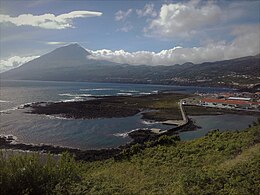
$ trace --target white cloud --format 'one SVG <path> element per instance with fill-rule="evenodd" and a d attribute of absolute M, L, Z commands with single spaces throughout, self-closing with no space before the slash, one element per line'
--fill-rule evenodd
<path fill-rule="evenodd" d="M 46 42 L 47 45 L 64 45 L 68 43 L 69 42 Z"/>
<path fill-rule="evenodd" d="M 185 48 L 178 46 L 171 49 L 165 50 L 158 52 L 145 51 L 129 52 L 122 50 L 113 51 L 111 50 L 105 49 L 94 51 L 88 50 L 91 54 L 90 58 L 95 59 L 99 59 L 106 60 L 119 63 L 124 63 L 136 65 L 144 64 L 149 65 L 168 65 L 181 64 L 187 62 L 200 63 L 208 61 L 215 61 L 224 60 L 246 56 L 251 55 L 255 55 L 260 53 L 260 44 L 259 40 L 260 34 L 260 25 L 246 25 L 242 26 L 235 26 L 230 34 L 236 36 L 232 42 L 228 43 L 224 41 L 207 43 L 209 44 L 203 46 L 190 48 Z"/>
<path fill-rule="evenodd" d="M 145 5 L 143 9 L 137 9 L 136 12 L 139 17 L 150 17 L 148 16 L 152 17 L 156 17 L 157 15 L 157 13 L 154 9 L 154 4 L 150 3 L 149 3 Z"/>
<path fill-rule="evenodd" d="M 129 22 L 126 23 L 122 26 L 124 27 L 119 28 L 118 31 L 127 32 L 128 32 L 133 29 L 133 25 Z"/>
<path fill-rule="evenodd" d="M 129 17 L 132 12 L 132 9 L 129 9 L 126 11 L 119 10 L 119 11 L 115 13 L 115 20 L 118 21 L 123 21 L 128 17 Z"/>
<path fill-rule="evenodd" d="M 16 68 L 20 66 L 25 63 L 37 58 L 41 56 L 34 56 L 22 57 L 18 56 L 14 56 L 12 57 L 11 57 L 5 60 L 0 60 L 0 72 L 4 72 L 11 69 Z"/>
<path fill-rule="evenodd" d="M 55 16 L 54 14 L 49 14 L 51 13 L 41 15 L 23 14 L 16 17 L 14 17 L 7 15 L 0 15 L 0 23 L 11 23 L 17 26 L 31 26 L 38 27 L 46 29 L 61 29 L 72 28 L 74 27 L 72 21 L 76 18 L 83 18 L 101 16 L 102 14 L 101 12 L 87 11 L 73 11 L 71 12 Z"/>
<path fill-rule="evenodd" d="M 220 24 L 229 20 L 242 14 L 239 9 L 231 10 L 232 13 L 228 12 L 225 8 L 221 8 L 212 1 L 190 0 L 192 1 L 186 2 L 173 3 L 167 4 L 163 4 L 160 9 L 159 14 L 157 17 L 149 21 L 147 26 L 144 29 L 144 31 L 147 35 L 154 36 L 170 38 L 179 37 L 186 37 L 193 36 L 200 31 L 204 31 L 206 29 L 214 28 L 218 24 Z"/>

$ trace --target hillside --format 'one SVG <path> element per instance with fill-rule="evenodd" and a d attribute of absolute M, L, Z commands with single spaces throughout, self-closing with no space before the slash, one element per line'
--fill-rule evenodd
<path fill-rule="evenodd" d="M 63 81 L 77 81 L 100 82 L 142 83 L 165 84 L 190 85 L 213 86 L 220 86 L 243 87 L 255 84 L 260 83 L 260 55 L 252 56 L 229 60 L 213 62 L 207 62 L 200 64 L 186 63 L 181 65 L 163 66 L 154 66 L 142 65 L 136 66 L 124 64 L 119 64 L 102 60 L 94 60 L 87 57 L 91 54 L 77 44 L 73 44 L 56 49 L 51 52 L 29 62 L 19 67 L 0 74 L 1 79 L 24 80 L 40 80 Z"/>
<path fill-rule="evenodd" d="M 154 144 L 150 142 L 146 144 L 146 148 L 142 149 L 137 145 L 133 146 L 130 151 L 123 152 L 121 156 L 117 158 L 104 161 L 88 162 L 76 162 L 66 154 L 57 162 L 50 159 L 45 163 L 36 156 L 15 156 L 7 160 L 2 156 L 0 159 L 0 186 L 1 194 L 93 194 L 259 194 L 260 186 L 259 176 L 260 174 L 259 166 L 260 158 L 260 126 L 259 124 L 240 132 L 224 132 L 214 131 L 203 137 L 189 141 L 178 141 L 173 137 L 163 137 Z"/>

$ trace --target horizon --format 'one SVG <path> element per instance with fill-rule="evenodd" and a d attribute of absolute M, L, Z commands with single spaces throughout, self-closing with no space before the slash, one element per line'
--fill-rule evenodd
<path fill-rule="evenodd" d="M 15 68 L 29 61 L 45 54 L 57 48 L 74 43 L 78 44 L 91 53 L 93 59 L 109 61 L 134 65 L 172 65 L 190 62 L 195 64 L 232 59 L 241 57 L 258 55 L 260 51 L 259 39 L 260 35 L 259 9 L 260 1 L 203 1 L 199 0 L 181 1 L 126 1 L 123 5 L 116 1 L 76 1 L 65 1 L 52 1 L 34 1 L 1 1 L 0 18 L 1 29 L 0 44 L 1 51 L 0 62 L 1 72 Z"/>

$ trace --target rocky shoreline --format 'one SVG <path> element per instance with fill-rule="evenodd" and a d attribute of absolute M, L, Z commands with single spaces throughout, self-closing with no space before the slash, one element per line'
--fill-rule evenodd
<path fill-rule="evenodd" d="M 45 153 L 56 154 L 61 154 L 65 152 L 68 152 L 72 154 L 76 160 L 89 161 L 105 160 L 110 158 L 119 156 L 123 150 L 129 150 L 133 145 L 138 144 L 144 146 L 145 142 L 150 141 L 155 141 L 160 137 L 166 135 L 171 136 L 176 135 L 180 132 L 194 130 L 197 128 L 190 119 L 189 122 L 183 126 L 172 128 L 160 134 L 155 133 L 150 130 L 139 129 L 135 131 L 128 133 L 128 135 L 132 140 L 131 142 L 125 145 L 120 146 L 117 148 L 107 148 L 94 150 L 83 150 L 72 148 L 57 146 L 43 144 L 37 145 L 31 144 L 19 143 L 15 142 L 13 136 L 0 136 L 0 150 L 3 149 L 19 150 L 26 151 Z"/>
<path fill-rule="evenodd" d="M 143 114 L 142 115 L 142 119 L 147 120 L 161 121 L 174 119 L 177 120 L 182 118 L 178 110 L 178 106 L 174 106 L 173 104 L 183 98 L 189 97 L 189 95 L 172 93 L 159 93 L 161 94 L 156 94 L 137 96 L 111 96 L 97 97 L 93 96 L 94 99 L 84 101 L 68 102 L 39 102 L 30 104 L 25 106 L 26 110 L 26 113 L 35 114 L 51 115 L 65 118 L 82 119 L 109 118 L 120 118 L 133 116 L 139 113 Z M 142 112 L 146 110 L 147 111 L 153 111 L 151 112 Z"/>
<path fill-rule="evenodd" d="M 168 93 L 162 93 L 160 94 L 156 94 L 134 97 L 136 96 L 112 96 L 92 99 L 87 101 L 71 102 L 41 102 L 29 104 L 24 106 L 25 112 L 32 114 L 39 114 L 59 116 L 67 118 L 83 119 L 102 118 L 125 117 L 132 116 L 141 113 L 142 115 L 142 119 L 153 119 L 153 121 L 161 121 L 169 119 L 180 119 L 178 108 L 171 104 L 173 102 L 177 103 L 181 98 L 189 96 L 188 95 Z M 59 154 L 66 152 L 72 153 L 76 160 L 90 161 L 103 160 L 118 156 L 123 150 L 127 150 L 136 144 L 143 145 L 148 141 L 152 141 L 157 140 L 160 136 L 169 135 L 177 135 L 177 132 L 194 130 L 197 128 L 190 119 L 187 124 L 177 127 L 171 128 L 167 131 L 156 133 L 151 130 L 140 129 L 128 133 L 128 136 L 133 140 L 129 143 L 115 148 L 111 148 L 96 150 L 83 150 L 72 148 L 42 144 L 38 145 L 19 143 L 14 142 L 13 136 L 4 137 L 0 137 L 0 149 L 7 149 L 16 150 L 31 151 L 55 154 Z M 156 114 L 150 116 L 142 114 L 144 110 L 153 110 L 151 111 Z"/>

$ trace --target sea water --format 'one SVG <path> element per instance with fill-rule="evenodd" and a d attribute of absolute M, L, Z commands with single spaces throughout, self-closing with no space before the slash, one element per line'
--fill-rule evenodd
<path fill-rule="evenodd" d="M 77 82 L 31 81 L 7 81 L 1 80 L 0 97 L 0 134 L 8 135 L 11 134 L 17 137 L 18 142 L 38 144 L 40 143 L 79 148 L 82 149 L 92 149 L 116 147 L 131 141 L 126 133 L 139 128 L 158 128 L 164 130 L 173 127 L 156 123 L 143 121 L 140 114 L 131 117 L 102 119 L 67 119 L 51 116 L 31 114 L 25 113 L 25 109 L 20 109 L 26 104 L 36 102 L 82 101 L 91 99 L 91 96 L 129 95 L 139 95 L 154 94 L 160 91 L 167 90 L 179 93 L 188 93 L 192 94 L 197 92 L 208 93 L 230 91 L 231 89 L 205 87 L 183 86 L 175 86 L 136 84 L 97 83 Z M 249 125 L 256 118 L 250 117 L 241 123 Z M 192 133 L 187 136 L 181 136 L 185 138 L 193 139 Z M 241 121 L 233 117 L 237 124 Z M 194 134 L 194 137 L 198 137 L 201 134 Z M 228 126 L 232 130 L 231 122 Z M 206 131 L 210 129 L 210 124 Z"/>

